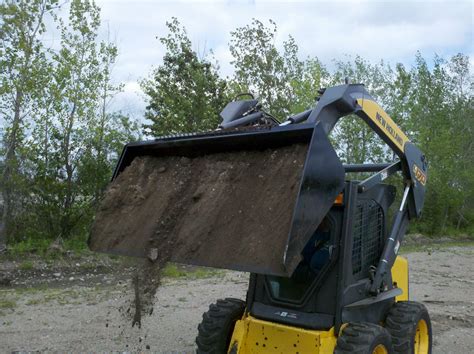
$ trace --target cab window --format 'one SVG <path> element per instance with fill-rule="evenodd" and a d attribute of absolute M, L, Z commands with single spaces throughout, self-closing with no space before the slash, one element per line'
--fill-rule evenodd
<path fill-rule="evenodd" d="M 267 286 L 271 293 L 273 299 L 289 302 L 297 302 L 301 301 L 322 270 L 330 262 L 333 240 L 331 223 L 327 216 L 321 223 L 308 242 L 301 253 L 302 259 L 290 278 L 275 276 L 266 276 Z"/>

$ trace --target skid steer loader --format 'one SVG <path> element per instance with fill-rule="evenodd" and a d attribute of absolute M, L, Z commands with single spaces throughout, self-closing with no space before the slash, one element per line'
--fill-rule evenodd
<path fill-rule="evenodd" d="M 130 183 L 145 193 L 129 203 L 116 203 L 114 211 L 107 207 L 99 210 L 89 241 L 91 250 L 144 257 L 153 249 L 155 253 L 175 262 L 251 272 L 246 301 L 228 298 L 211 305 L 198 328 L 197 347 L 200 353 L 431 353 L 432 333 L 429 315 L 424 305 L 409 300 L 408 264 L 406 259 L 397 255 L 409 221 L 421 216 L 427 179 L 427 163 L 424 156 L 360 84 L 347 84 L 320 90 L 318 101 L 314 108 L 290 117 L 282 123 L 265 113 L 254 98 L 230 102 L 221 113 L 222 122 L 217 131 L 164 137 L 151 141 L 128 144 L 124 149 L 113 176 L 112 188 L 117 188 L 125 199 Z M 363 119 L 386 143 L 398 158 L 394 162 L 373 164 L 342 164 L 330 142 L 328 135 L 341 117 L 354 114 Z M 389 223 L 389 209 L 396 199 L 396 188 L 383 182 L 398 171 L 403 177 L 403 192 Z M 345 174 L 359 172 L 367 177 L 361 181 L 348 180 Z"/>

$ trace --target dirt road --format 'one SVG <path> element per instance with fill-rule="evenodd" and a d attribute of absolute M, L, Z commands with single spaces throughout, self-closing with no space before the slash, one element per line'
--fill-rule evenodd
<path fill-rule="evenodd" d="M 127 322 L 119 311 L 130 299 L 129 269 L 105 266 L 98 271 L 92 265 L 87 272 L 78 271 L 80 264 L 75 271 L 61 273 L 44 270 L 40 272 L 26 269 L 17 274 L 9 286 L 0 286 L 0 347 L 3 352 L 24 351 L 114 351 L 193 352 L 197 325 L 209 304 L 222 297 L 245 297 L 247 274 L 230 272 L 198 272 L 190 275 L 167 278 L 157 294 L 154 314 L 144 320 L 142 328 L 131 328 L 131 322 Z M 426 304 L 431 314 L 434 331 L 434 353 L 474 353 L 474 339 L 472 335 L 474 324 L 474 245 L 461 247 L 437 247 L 407 254 L 410 264 L 411 298 Z M 0 271 L 4 271 L 9 266 L 2 264 Z"/>

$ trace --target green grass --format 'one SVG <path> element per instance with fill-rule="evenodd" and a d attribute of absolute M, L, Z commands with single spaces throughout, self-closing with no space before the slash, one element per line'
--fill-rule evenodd
<path fill-rule="evenodd" d="M 83 301 L 90 302 L 97 299 L 97 297 L 101 298 L 110 298 L 110 293 L 103 291 L 91 291 L 90 289 L 86 291 L 81 291 L 74 289 L 44 289 L 37 292 L 38 293 L 33 293 L 34 297 L 26 301 L 25 304 L 29 306 L 32 306 L 50 303 L 56 303 L 60 305 L 74 304 L 78 303 L 82 303 Z M 82 296 L 85 300 L 79 300 Z"/>
<path fill-rule="evenodd" d="M 32 270 L 34 267 L 34 265 L 32 261 L 24 261 L 19 265 L 19 269 L 22 270 L 26 271 L 27 270 Z"/>
<path fill-rule="evenodd" d="M 45 260 L 54 260 L 62 257 L 65 251 L 72 252 L 77 255 L 81 255 L 87 253 L 91 253 L 87 246 L 87 239 L 84 235 L 63 240 L 62 245 L 64 252 L 60 251 L 51 251 L 50 246 L 55 241 L 51 239 L 31 238 L 27 238 L 23 240 L 17 240 L 8 244 L 8 256 L 14 257 L 23 256 L 27 254 L 34 254 L 39 256 Z"/>
<path fill-rule="evenodd" d="M 26 239 L 8 244 L 7 252 L 0 255 L 0 262 L 5 260 L 18 262 L 18 269 L 26 271 L 34 269 L 37 262 L 44 262 L 49 268 L 57 265 L 66 266 L 73 260 L 77 259 L 80 264 L 82 269 L 95 269 L 99 265 L 123 264 L 127 261 L 127 257 L 114 256 L 93 252 L 87 249 L 86 241 L 76 238 L 63 241 L 61 249 L 51 249 L 50 247 L 54 240 L 38 240 Z M 132 266 L 134 262 L 130 262 Z"/>
<path fill-rule="evenodd" d="M 40 299 L 31 299 L 27 301 L 26 304 L 27 305 L 37 305 L 42 303 L 43 301 Z"/>
<path fill-rule="evenodd" d="M 422 252 L 427 251 L 440 250 L 451 247 L 459 247 L 474 246 L 474 241 L 455 241 L 451 242 L 439 243 L 435 243 L 416 245 L 403 245 L 400 249 L 400 254 L 404 254 L 416 252 Z"/>
<path fill-rule="evenodd" d="M 43 298 L 45 303 L 56 301 L 58 304 L 63 305 L 67 304 L 74 303 L 73 299 L 74 300 L 78 299 L 80 295 L 77 291 L 70 289 L 66 289 L 68 290 L 53 290 L 48 293 L 45 294 Z"/>
<path fill-rule="evenodd" d="M 187 276 L 187 272 L 182 269 L 178 268 L 178 266 L 174 264 L 171 263 L 166 265 L 162 272 L 162 276 L 164 277 L 171 278 L 178 278 L 185 277 Z"/>
<path fill-rule="evenodd" d="M 28 294 L 32 294 L 50 289 L 48 285 L 49 284 L 43 283 L 41 284 L 37 284 L 34 286 L 28 287 L 16 288 L 13 290 L 3 290 L 6 292 L 13 291 L 17 294 L 19 295 Z M 0 291 L 0 295 L 2 293 L 1 289 Z"/>
<path fill-rule="evenodd" d="M 7 300 L 0 300 L 0 309 L 11 309 L 15 308 L 17 304 L 16 303 L 15 301 Z"/>
<path fill-rule="evenodd" d="M 201 267 L 189 269 L 185 269 L 176 265 L 172 263 L 168 263 L 162 272 L 162 276 L 166 278 L 179 279 L 179 278 L 194 279 L 202 279 L 222 275 L 225 273 L 221 270 L 218 270 L 210 268 L 201 268 Z"/>
<path fill-rule="evenodd" d="M 40 254 L 38 255 L 44 256 L 49 246 L 52 241 L 43 239 L 25 239 L 27 240 L 22 240 L 8 245 L 8 250 L 9 254 L 13 255 L 17 255 L 21 256 L 30 253 Z"/>
<path fill-rule="evenodd" d="M 82 253 L 88 253 L 90 252 L 87 245 L 87 237 L 75 237 L 68 239 L 64 240 L 64 241 L 63 245 L 66 250 L 72 251 L 79 254 Z"/>

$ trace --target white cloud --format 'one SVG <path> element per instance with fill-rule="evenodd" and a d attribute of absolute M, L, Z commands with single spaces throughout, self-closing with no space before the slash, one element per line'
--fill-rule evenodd
<path fill-rule="evenodd" d="M 123 114 L 138 118 L 143 117 L 144 113 L 144 109 L 146 105 L 145 96 L 138 82 L 136 81 L 128 81 L 123 84 L 123 87 L 121 92 L 114 96 L 108 106 L 108 109 L 112 111 L 119 111 Z"/>

